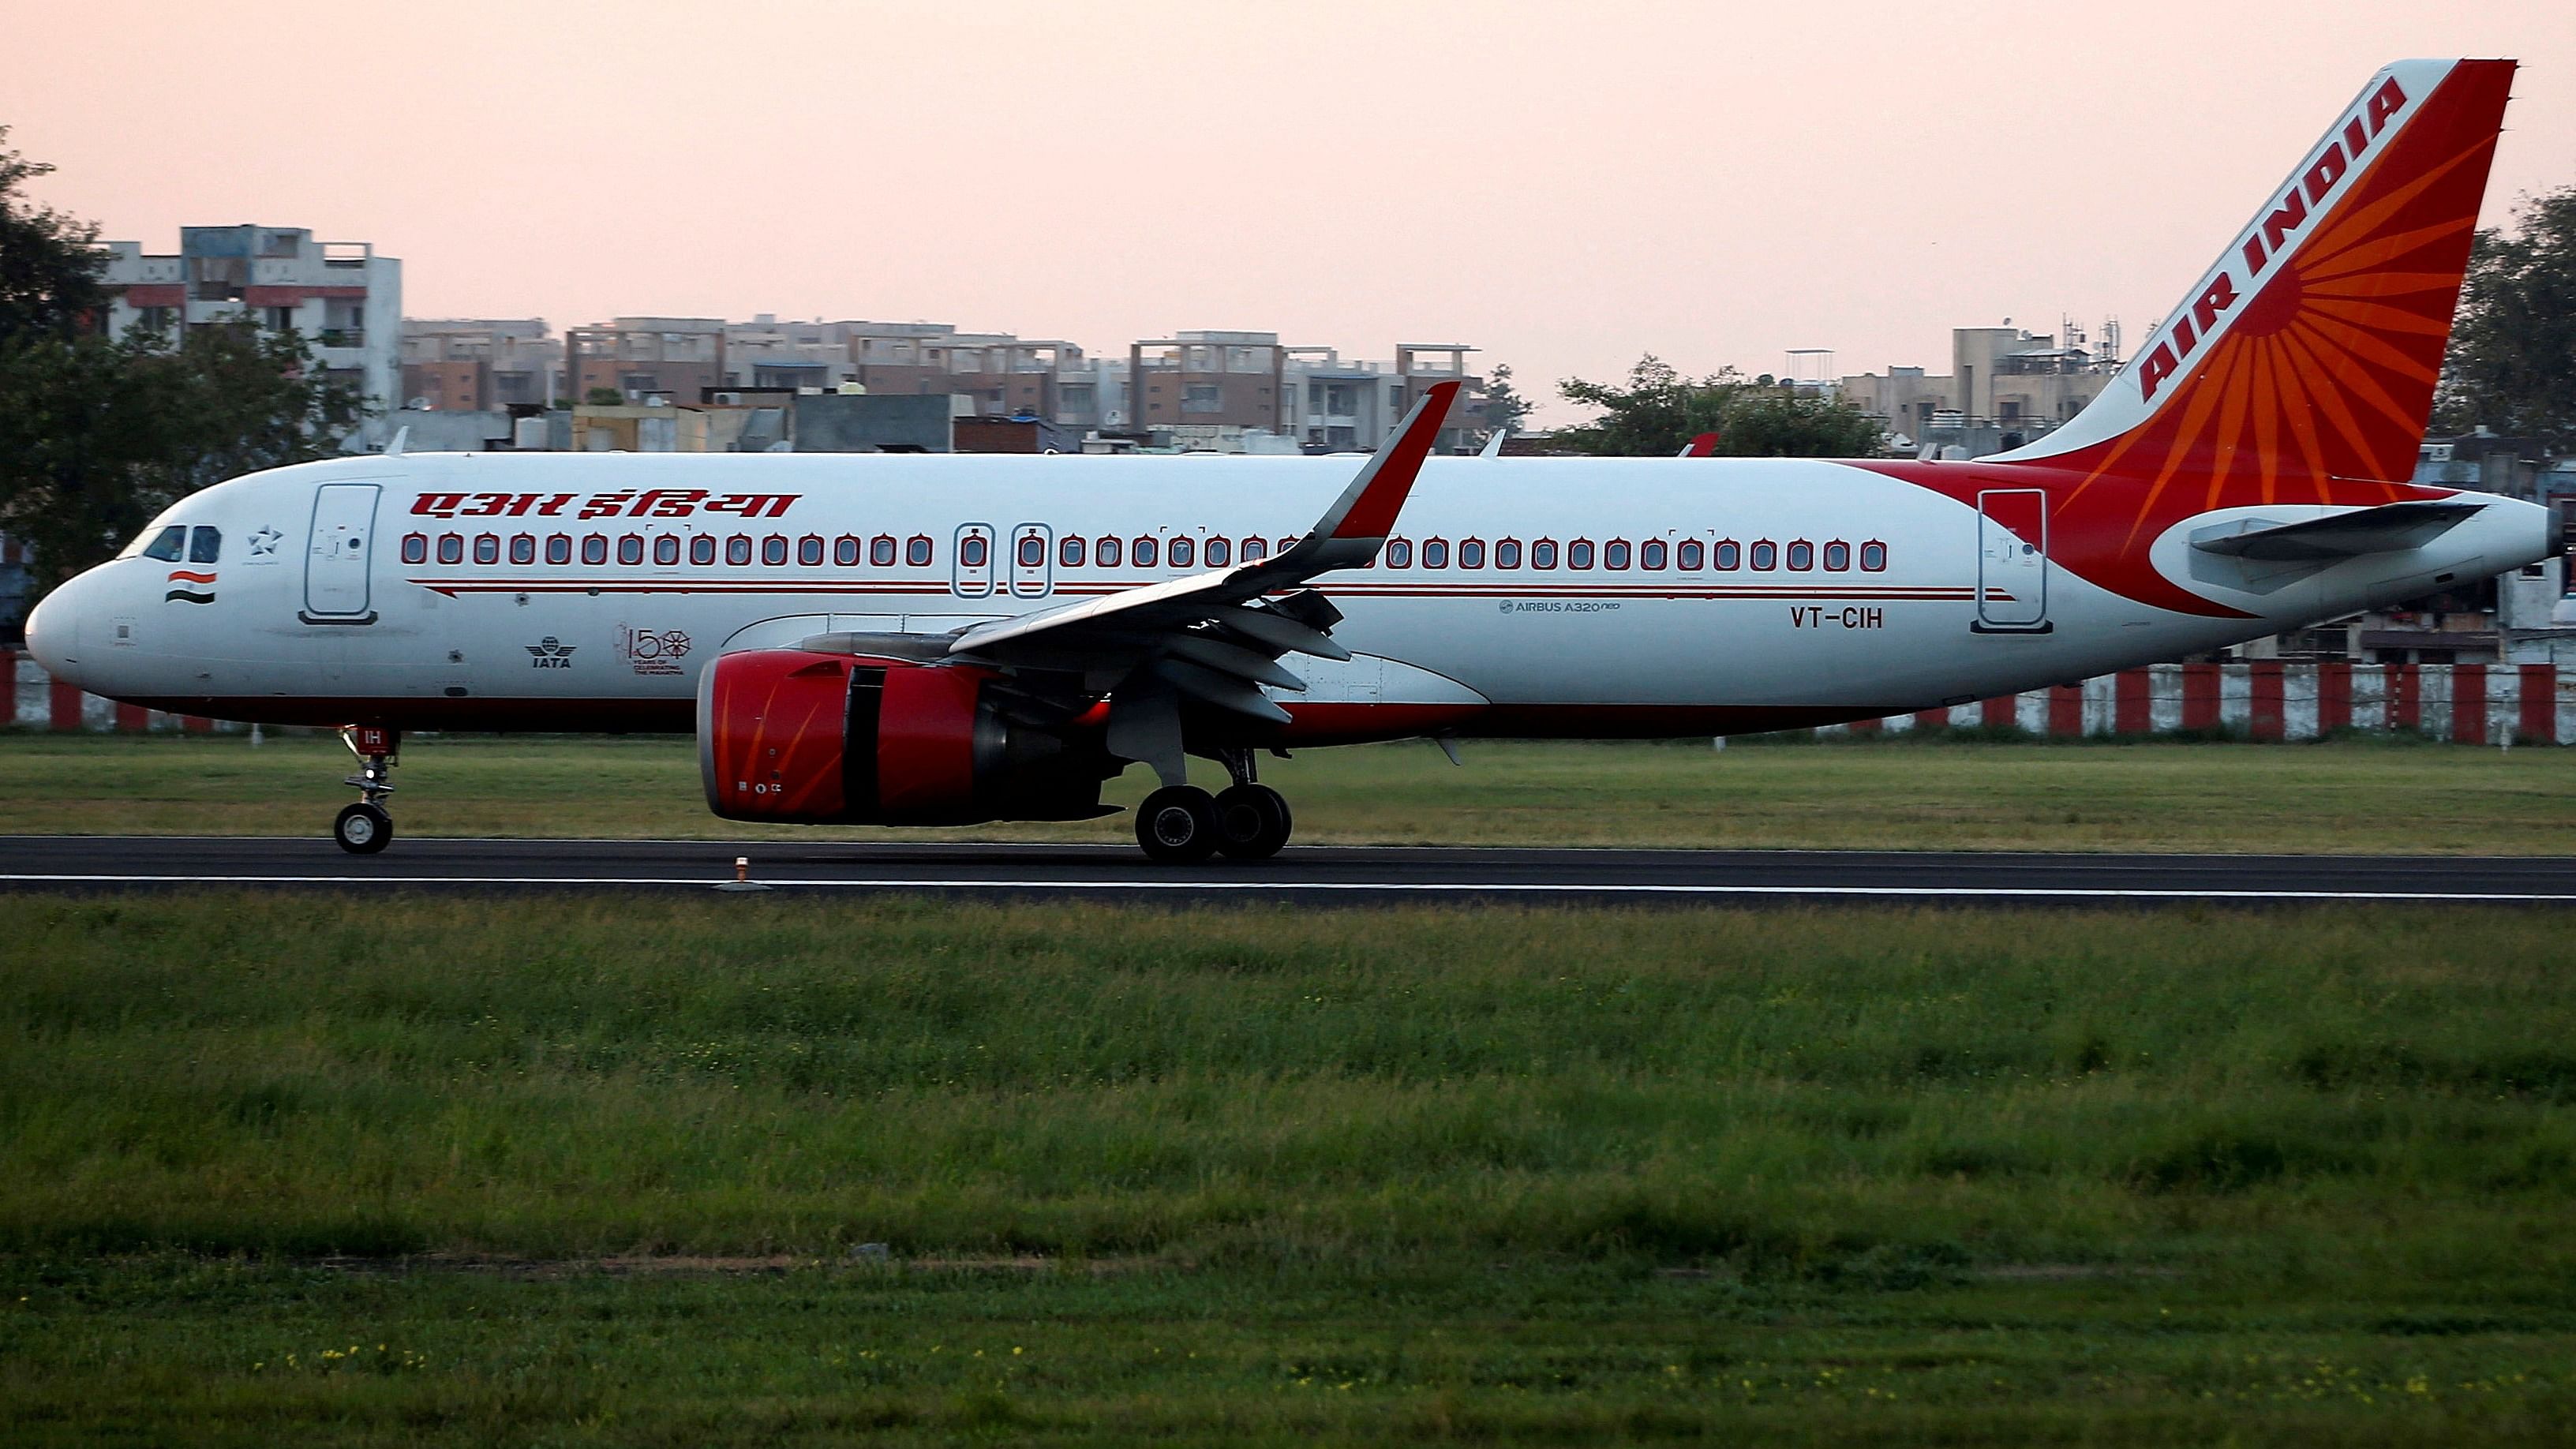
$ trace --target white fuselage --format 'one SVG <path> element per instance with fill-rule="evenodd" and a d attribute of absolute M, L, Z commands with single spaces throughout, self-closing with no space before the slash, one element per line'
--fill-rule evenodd
<path fill-rule="evenodd" d="M 684 729 L 701 668 L 720 653 L 834 632 L 934 634 L 1244 560 L 1249 539 L 1273 551 L 1308 527 L 1353 474 L 1352 458 L 483 454 L 394 456 L 305 465 L 232 480 L 174 505 L 137 546 L 171 525 L 220 531 L 212 563 L 128 553 L 55 591 L 30 622 L 31 649 L 58 675 L 94 692 L 174 709 L 277 722 L 379 721 L 410 727 Z M 1274 695 L 1284 706 L 1342 705 L 1334 738 L 1415 732 L 1421 706 L 1448 710 L 1444 729 L 1581 736 L 1720 732 L 1855 717 L 1979 698 L 2209 649 L 2537 560 L 2550 546 L 2546 511 L 2502 498 L 2428 545 L 2239 588 L 2192 569 L 2184 534 L 2251 510 L 2198 515 L 2151 546 L 2157 571 L 2236 615 L 2192 615 L 2131 601 L 2050 562 L 2044 539 L 2014 539 L 1973 506 L 1892 476 L 1824 460 L 1437 459 L 1427 463 L 1377 565 L 1312 581 L 1347 617 L 1332 632 L 1354 661 L 1288 660 L 1310 690 Z M 2275 522 L 2340 511 L 2292 504 L 2258 510 Z"/>

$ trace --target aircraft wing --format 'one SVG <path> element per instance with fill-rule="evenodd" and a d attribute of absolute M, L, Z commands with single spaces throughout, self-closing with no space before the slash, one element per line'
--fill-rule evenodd
<path fill-rule="evenodd" d="M 2484 508 L 2484 503 L 2457 499 L 2392 503 L 2289 524 L 2272 524 L 2262 519 L 2246 519 L 2193 533 L 2190 546 L 2205 553 L 2264 561 L 2323 561 L 2421 547 Z"/>
<path fill-rule="evenodd" d="M 950 641 L 948 656 L 1014 667 L 1134 677 L 1139 669 L 1191 699 L 1278 724 L 1288 719 L 1255 685 L 1301 690 L 1305 685 L 1276 661 L 1291 651 L 1336 660 L 1351 657 L 1327 632 L 1342 615 L 1313 591 L 1288 592 L 1322 573 L 1367 565 L 1377 557 L 1462 384 L 1452 381 L 1432 385 L 1329 509 L 1297 543 L 1273 558 L 1167 581 L 970 628 Z"/>

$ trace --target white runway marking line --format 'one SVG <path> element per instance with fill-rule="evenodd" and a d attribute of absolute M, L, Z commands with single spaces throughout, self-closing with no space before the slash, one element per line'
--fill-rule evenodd
<path fill-rule="evenodd" d="M 1561 895 L 1845 896 L 1869 898 L 2088 899 L 2514 903 L 2576 904 L 2576 893 L 2461 891 L 2194 889 L 2139 887 L 1992 887 L 1627 883 L 1205 881 L 1167 878 L 1098 881 L 922 878 L 818 878 L 765 880 L 776 888 L 1086 892 L 1123 891 L 1556 894 Z M 0 874 L 0 884 L 627 886 L 711 889 L 726 882 L 707 877 L 230 875 L 61 874 Z"/>

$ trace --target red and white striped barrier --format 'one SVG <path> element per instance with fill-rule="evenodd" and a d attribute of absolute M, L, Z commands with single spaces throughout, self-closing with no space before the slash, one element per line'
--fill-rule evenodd
<path fill-rule="evenodd" d="M 2305 740 L 2342 731 L 2405 732 L 2470 744 L 2518 743 L 2576 744 L 2576 675 L 2564 675 L 2556 665 L 2363 665 L 2335 663 L 2256 662 L 2239 664 L 2158 665 L 1955 707 L 1825 728 L 1835 732 L 2006 725 L 2049 737 L 2138 736 L 2184 732 L 2269 740 Z"/>
<path fill-rule="evenodd" d="M 0 680 L 9 681 L 11 711 L 5 721 L 24 729 L 59 732 L 128 732 L 167 731 L 204 732 L 235 729 L 241 726 L 191 715 L 173 714 L 115 702 L 80 690 L 76 686 L 52 679 L 35 660 L 15 651 L 0 649 Z"/>
<path fill-rule="evenodd" d="M 2523 743 L 2576 744 L 2576 674 L 2551 665 L 2371 665 L 2259 662 L 2243 664 L 2158 665 L 1954 707 L 1824 728 L 1827 733 L 2008 726 L 2046 737 L 2139 736 L 2185 732 L 2268 740 L 2304 740 L 2344 730 L 2417 732 L 2428 737 L 2472 744 Z M 11 721 L 23 729 L 49 731 L 209 731 L 238 726 L 115 703 L 51 679 L 32 658 L 0 649 L 0 678 L 13 681 Z"/>

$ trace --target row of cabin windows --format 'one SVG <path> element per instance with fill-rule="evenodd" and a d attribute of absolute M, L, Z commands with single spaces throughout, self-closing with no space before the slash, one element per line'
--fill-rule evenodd
<path fill-rule="evenodd" d="M 1553 539 L 1484 541 L 1431 538 L 1418 545 L 1419 566 L 1427 570 L 1496 568 L 1646 570 L 1811 570 L 1880 572 L 1887 568 L 1887 545 L 1875 539 L 1861 543 L 1757 540 L 1747 546 L 1734 539 L 1631 542 Z M 697 565 L 748 565 L 787 566 L 820 567 L 826 562 L 827 542 L 821 535 L 767 537 L 659 534 L 650 539 L 630 532 L 613 540 L 616 563 L 643 565 L 648 549 L 656 566 Z M 1221 568 L 1234 563 L 1238 546 L 1228 538 L 1084 537 L 1069 534 L 1057 542 L 1059 566 L 1115 568 L 1198 567 Z M 932 538 L 919 534 L 902 542 L 884 533 L 867 540 L 845 534 L 829 542 L 830 563 L 844 567 L 894 565 L 929 566 L 936 556 Z M 610 562 L 612 539 L 594 532 L 578 539 L 579 562 L 597 566 Z M 969 535 L 960 542 L 960 565 L 977 570 L 990 564 L 990 543 L 983 535 Z M 1017 565 L 1034 569 L 1046 563 L 1046 539 L 1029 533 L 1015 541 Z M 435 538 L 436 559 L 441 564 L 463 564 L 470 546 L 462 534 L 444 533 Z M 475 534 L 470 543 L 474 564 L 499 564 L 505 545 L 500 534 Z M 540 546 L 536 535 L 520 533 L 505 542 L 510 564 L 536 564 Z M 546 564 L 572 564 L 577 540 L 559 532 L 542 540 Z M 1418 550 L 1411 540 L 1390 539 L 1381 560 L 1390 569 L 1414 568 Z M 405 564 L 426 563 L 433 547 L 428 534 L 404 536 L 400 553 Z M 1247 563 L 1269 556 L 1269 541 L 1249 536 L 1240 541 L 1240 558 Z M 1282 553 L 1296 541 L 1285 537 L 1277 542 Z M 200 561 L 214 561 L 211 541 Z"/>

